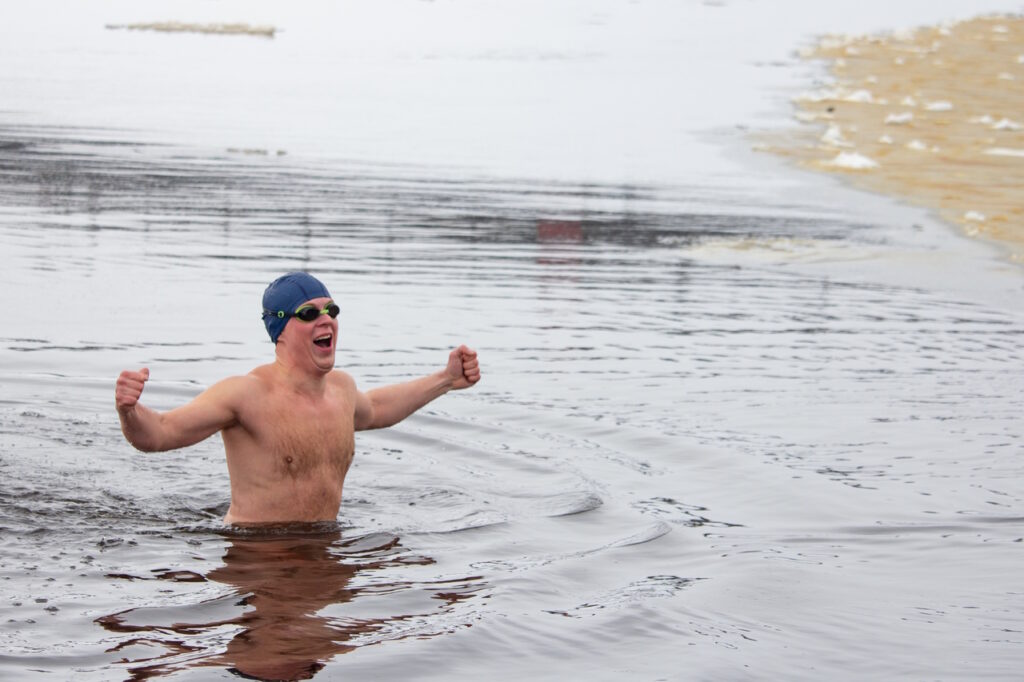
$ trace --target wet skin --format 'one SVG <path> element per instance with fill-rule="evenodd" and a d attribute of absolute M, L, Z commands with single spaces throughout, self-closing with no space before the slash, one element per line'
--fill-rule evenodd
<path fill-rule="evenodd" d="M 231 503 L 224 520 L 228 524 L 335 521 L 340 507 L 344 481 L 354 455 L 354 432 L 391 426 L 445 393 L 473 386 L 481 377 L 477 353 L 463 345 L 450 352 L 446 368 L 419 379 L 362 392 L 348 373 L 334 369 L 338 321 L 322 314 L 309 323 L 291 317 L 275 346 L 275 362 L 257 367 L 244 376 L 230 377 L 214 384 L 188 404 L 160 414 L 139 402 L 150 370 L 123 370 L 116 383 L 116 405 L 125 439 L 144 452 L 166 451 L 194 444 L 216 433 L 222 432 L 231 484 Z M 308 302 L 321 310 L 331 299 L 318 297 Z"/>

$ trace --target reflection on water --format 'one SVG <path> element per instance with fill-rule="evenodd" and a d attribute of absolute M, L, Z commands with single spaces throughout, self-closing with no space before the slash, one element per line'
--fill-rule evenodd
<path fill-rule="evenodd" d="M 808 215 L 806 207 L 783 204 L 753 205 L 741 196 L 716 204 L 722 190 L 709 187 L 688 187 L 681 198 L 693 206 L 683 211 L 667 187 L 629 185 L 618 186 L 523 180 L 509 181 L 439 174 L 423 175 L 418 168 L 377 166 L 287 165 L 284 160 L 237 158 L 230 154 L 196 157 L 175 150 L 100 136 L 96 131 L 38 129 L 21 126 L 4 128 L 0 146 L 0 173 L 8 206 L 40 206 L 60 215 L 104 216 L 103 223 L 73 224 L 78 229 L 140 229 L 225 235 L 238 228 L 265 237 L 287 227 L 289 233 L 288 256 L 309 255 L 308 244 L 323 229 L 355 228 L 380 230 L 379 238 L 386 242 L 412 237 L 496 244 L 546 242 L 648 246 L 678 244 L 680 239 L 753 236 L 772 238 L 800 232 L 816 238 L 846 238 L 870 227 L 839 216 Z M 131 218 L 146 215 L 141 225 Z"/>
<path fill-rule="evenodd" d="M 17 316 L 0 329 L 0 580 L 10 598 L 0 604 L 0 676 L 15 677 L 27 668 L 78 679 L 237 674 L 275 678 L 468 679 L 514 670 L 518 678 L 669 679 L 685 668 L 695 678 L 892 678 L 919 670 L 926 642 L 929 676 L 971 677 L 964 661 L 984 659 L 992 676 L 1010 678 L 1019 671 L 1022 594 L 1016 586 L 1021 544 L 1024 332 L 1019 277 L 919 216 L 820 184 L 822 195 L 799 198 L 716 186 L 655 187 L 465 178 L 405 166 L 373 166 L 213 153 L 131 143 L 108 131 L 20 129 L 0 130 L 0 240 L 4 245 L 3 296 Z M 182 452 L 146 457 L 124 444 L 112 406 L 112 381 L 124 366 L 150 366 L 149 401 L 159 409 L 179 404 L 225 375 L 244 373 L 272 356 L 259 316 L 259 296 L 271 278 L 294 268 L 312 269 L 341 302 L 338 362 L 366 389 L 435 371 L 454 343 L 478 348 L 488 377 L 471 392 L 447 396 L 393 429 L 360 434 L 337 530 L 274 536 L 225 535 L 218 525 L 229 496 L 222 446 L 217 437 Z M 815 661 L 814 671 L 794 674 L 793 660 Z"/>
<path fill-rule="evenodd" d="M 110 632 L 128 635 L 109 651 L 118 654 L 134 679 L 147 679 L 195 667 L 222 667 L 249 679 L 292 680 L 310 679 L 334 657 L 352 650 L 363 641 L 381 641 L 370 636 L 387 630 L 388 626 L 444 612 L 480 590 L 479 578 L 416 585 L 375 577 L 375 573 L 412 566 L 430 566 L 432 559 L 406 553 L 397 537 L 377 535 L 344 540 L 340 531 L 287 528 L 281 530 L 228 534 L 222 564 L 202 575 L 191 572 L 157 572 L 160 579 L 189 582 L 213 581 L 229 589 L 213 599 L 190 605 L 134 608 L 98 618 L 96 622 Z M 433 613 L 392 613 L 382 617 L 345 617 L 345 603 L 408 589 L 428 591 Z M 134 576 L 110 575 L 115 579 L 130 579 Z M 336 607 L 326 616 L 326 607 Z"/>

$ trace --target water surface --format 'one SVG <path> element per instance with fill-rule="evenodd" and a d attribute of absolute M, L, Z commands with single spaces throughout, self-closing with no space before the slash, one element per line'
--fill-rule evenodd
<path fill-rule="evenodd" d="M 504 172 L 497 166 L 431 164 L 420 148 L 404 159 L 346 156 L 326 133 L 324 154 L 236 143 L 237 128 L 217 139 L 215 124 L 183 143 L 180 128 L 96 126 L 91 107 L 61 123 L 58 106 L 32 121 L 30 97 L 0 115 L 0 289 L 7 320 L 0 329 L 0 644 L 0 677 L 83 679 L 345 679 L 587 678 L 592 679 L 1014 679 L 1024 661 L 1022 414 L 1024 407 L 1024 317 L 1021 271 L 923 213 L 747 153 L 741 131 L 700 138 L 721 151 L 687 159 L 679 173 L 572 174 L 566 151 L 552 152 L 552 174 Z M 485 379 L 474 389 L 446 396 L 391 430 L 360 434 L 338 523 L 249 535 L 221 528 L 229 483 L 219 437 L 180 452 L 144 456 L 123 441 L 113 407 L 113 380 L 123 368 L 149 366 L 148 404 L 160 410 L 180 404 L 223 376 L 243 373 L 273 356 L 259 317 L 262 289 L 278 274 L 299 267 L 318 274 L 342 305 L 338 363 L 366 389 L 435 371 L 455 344 L 466 342 L 479 350 Z M 167 37 L 112 31 L 115 42 Z M 91 36 L 83 54 L 103 62 Z"/>

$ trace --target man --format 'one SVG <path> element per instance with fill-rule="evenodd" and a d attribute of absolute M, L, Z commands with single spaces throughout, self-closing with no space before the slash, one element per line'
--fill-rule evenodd
<path fill-rule="evenodd" d="M 263 319 L 271 339 L 275 344 L 275 362 L 257 367 L 245 376 L 230 377 L 213 385 L 188 404 L 161 414 L 138 402 L 150 371 L 122 371 L 116 383 L 116 405 L 125 439 L 142 452 L 164 451 L 192 445 L 220 431 L 224 442 L 231 489 L 231 503 L 224 520 L 229 525 L 336 520 L 345 478 L 354 454 L 354 431 L 392 426 L 446 392 L 471 387 L 481 376 L 476 352 L 463 345 L 451 352 L 445 369 L 413 381 L 361 392 L 350 375 L 334 369 L 339 309 L 320 280 L 306 273 L 292 272 L 270 283 L 263 296 Z"/>

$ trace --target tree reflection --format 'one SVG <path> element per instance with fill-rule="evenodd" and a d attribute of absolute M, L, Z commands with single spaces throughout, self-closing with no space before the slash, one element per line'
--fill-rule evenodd
<path fill-rule="evenodd" d="M 294 527 L 286 532 L 261 532 L 230 536 L 222 565 L 202 576 L 188 571 L 164 572 L 156 577 L 181 582 L 212 581 L 230 587 L 229 594 L 186 607 L 147 607 L 132 609 L 99 618 L 97 622 L 109 631 L 131 635 L 107 651 L 119 654 L 121 663 L 129 665 L 130 679 L 141 680 L 199 667 L 224 667 L 240 677 L 261 680 L 309 680 L 333 658 L 363 645 L 407 636 L 401 632 L 417 629 L 394 626 L 437 616 L 479 590 L 478 577 L 428 583 L 374 580 L 369 572 L 434 564 L 430 558 L 408 554 L 396 536 L 374 535 L 345 540 L 338 531 L 296 533 Z M 427 590 L 435 609 L 428 613 L 339 618 L 332 607 L 363 597 L 383 596 L 384 605 L 392 603 L 385 595 L 414 589 Z M 122 579 L 133 577 L 121 574 L 107 577 Z"/>

